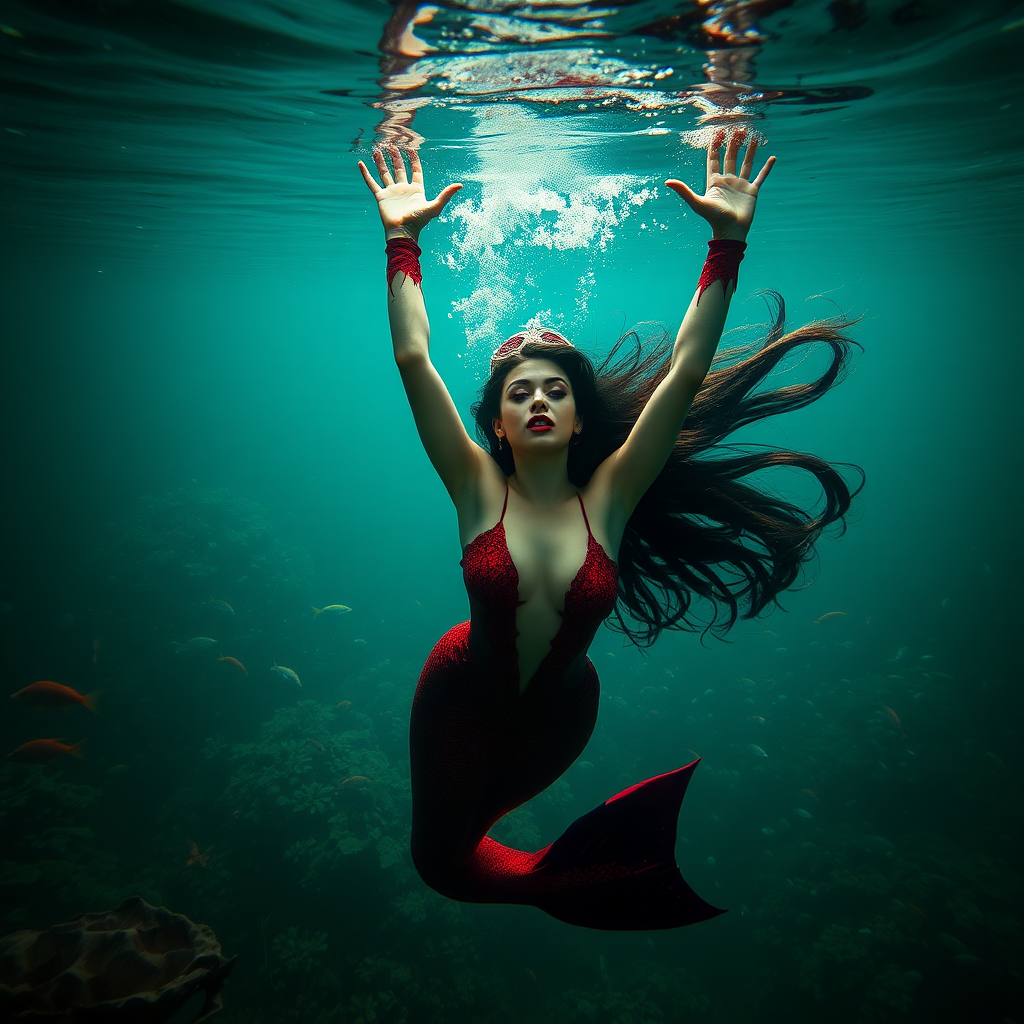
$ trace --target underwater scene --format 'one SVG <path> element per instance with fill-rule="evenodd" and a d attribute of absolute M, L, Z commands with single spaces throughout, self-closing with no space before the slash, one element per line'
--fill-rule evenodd
<path fill-rule="evenodd" d="M 0 810 L 0 1020 L 257 1024 L 1013 1024 L 1024 1020 L 1022 553 L 1020 246 L 1024 224 L 1024 4 L 997 0 L 548 0 L 0 0 L 3 524 Z M 599 406 L 539 384 L 518 429 L 503 366 L 566 365 L 580 352 L 598 369 Z M 558 533 L 531 528 L 523 481 L 544 458 L 560 458 Z M 555 594 L 535 674 L 516 677 L 545 586 Z M 456 449 L 491 483 L 479 508 L 457 494 Z M 416 231 L 388 225 L 386 197 L 418 190 Z M 428 338 L 432 392 L 417 395 L 411 356 Z"/>

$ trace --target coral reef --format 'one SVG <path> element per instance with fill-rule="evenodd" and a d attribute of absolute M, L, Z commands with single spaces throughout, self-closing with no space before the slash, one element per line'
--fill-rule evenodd
<path fill-rule="evenodd" d="M 44 931 L 20 931 L 0 939 L 0 1017 L 13 1023 L 45 1020 L 58 1024 L 89 1020 L 120 1024 L 155 1024 L 169 1020 L 173 1013 L 191 1000 L 195 1007 L 191 1021 L 201 1021 L 221 1007 L 220 990 L 235 961 L 225 959 L 210 928 L 132 897 L 110 912 L 85 914 Z"/>
<path fill-rule="evenodd" d="M 348 710 L 340 720 L 329 708 L 314 701 L 303 701 L 278 711 L 262 729 L 259 743 L 235 744 L 230 755 L 231 774 L 224 796 L 242 819 L 261 824 L 277 823 L 290 838 L 283 856 L 301 866 L 304 884 L 310 885 L 337 867 L 341 859 L 373 847 L 382 870 L 400 863 L 408 838 L 408 825 L 398 810 L 409 784 L 392 769 L 386 756 L 372 744 L 369 720 Z"/>

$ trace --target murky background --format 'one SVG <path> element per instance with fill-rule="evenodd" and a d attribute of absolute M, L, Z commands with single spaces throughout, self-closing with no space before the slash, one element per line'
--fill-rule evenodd
<path fill-rule="evenodd" d="M 0 767 L 0 914 L 3 932 L 44 928 L 136 895 L 210 926 L 235 966 L 224 989 L 224 1022 L 716 1022 L 1020 1021 L 1021 1015 L 1020 385 L 1021 89 L 1022 4 L 902 0 L 518 6 L 510 4 L 5 2 L 0 5 L 4 492 L 2 616 L 5 694 L 46 679 L 99 695 L 96 708 L 37 712 L 9 701 L 0 724 L 4 754 L 37 737 L 83 744 L 84 757 Z M 707 138 L 724 124 L 756 131 L 779 162 L 762 194 L 724 346 L 753 338 L 768 317 L 759 290 L 780 291 L 792 325 L 840 311 L 860 316 L 855 373 L 816 405 L 738 436 L 862 466 L 868 478 L 843 539 L 823 539 L 806 581 L 769 617 L 739 624 L 726 642 L 668 633 L 644 656 L 602 629 L 589 652 L 602 677 L 602 715 L 585 755 L 555 786 L 494 828 L 501 842 L 537 850 L 615 791 L 703 756 L 680 816 L 677 858 L 686 880 L 728 915 L 671 933 L 606 933 L 568 927 L 529 907 L 456 905 L 423 886 L 409 860 L 408 709 L 418 672 L 435 639 L 467 614 L 454 512 L 419 445 L 392 357 L 385 311 L 383 232 L 356 165 L 382 137 L 420 150 L 430 196 L 455 179 L 466 187 L 420 238 L 433 359 L 466 417 L 493 346 L 535 316 L 598 356 L 637 321 L 677 326 L 700 270 L 708 231 L 661 182 L 672 176 L 700 186 Z M 805 496 L 805 480 L 778 478 L 785 492 Z M 353 611 L 315 616 L 311 608 L 339 603 Z M 796 381 L 813 361 L 784 369 Z"/>

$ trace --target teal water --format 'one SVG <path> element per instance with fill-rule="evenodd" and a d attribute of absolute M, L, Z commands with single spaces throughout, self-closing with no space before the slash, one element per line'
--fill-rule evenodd
<path fill-rule="evenodd" d="M 6 694 L 45 678 L 100 695 L 98 711 L 37 712 L 10 702 L 0 722 L 4 753 L 40 736 L 85 741 L 85 758 L 0 768 L 1 931 L 44 928 L 136 895 L 210 926 L 235 965 L 224 989 L 224 1022 L 833 1022 L 1021 1021 L 1020 394 L 1021 80 L 1022 4 L 890 0 L 620 7 L 469 5 L 425 11 L 412 39 L 398 31 L 409 13 L 382 3 L 30 3 L 1 4 L 4 522 L 3 625 Z M 575 818 L 629 785 L 702 756 L 680 817 L 677 861 L 697 893 L 730 913 L 675 932 L 613 933 L 571 928 L 530 907 L 453 904 L 424 887 L 409 861 L 408 718 L 415 678 L 436 639 L 468 614 L 454 512 L 420 447 L 391 354 L 385 307 L 383 233 L 356 165 L 382 137 L 419 147 L 431 196 L 455 179 L 466 187 L 420 238 L 433 360 L 466 418 L 494 345 L 535 316 L 601 355 L 627 326 L 653 320 L 675 331 L 701 266 L 707 230 L 660 182 L 701 182 L 707 135 L 722 123 L 751 127 L 779 161 L 763 192 L 723 346 L 758 336 L 767 288 L 785 296 L 790 326 L 840 311 L 860 317 L 853 374 L 810 408 L 741 431 L 739 438 L 863 466 L 867 479 L 843 538 L 822 538 L 805 580 L 770 616 L 738 624 L 726 642 L 667 632 L 644 656 L 603 628 L 589 651 L 602 680 L 601 718 L 587 751 L 556 785 L 495 827 L 499 840 L 531 851 L 551 843 Z M 202 635 L 219 641 L 211 651 L 175 653 L 175 644 Z M 780 476 L 780 488 L 811 500 L 805 480 Z M 813 357 L 779 376 L 794 381 L 815 371 Z M 301 691 L 270 670 L 275 662 L 300 674 Z M 335 602 L 352 612 L 314 618 L 311 609 Z M 216 659 L 238 657 L 249 676 Z"/>

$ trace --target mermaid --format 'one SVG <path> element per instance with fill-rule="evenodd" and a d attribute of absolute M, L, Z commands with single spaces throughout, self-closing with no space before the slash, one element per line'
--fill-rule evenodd
<path fill-rule="evenodd" d="M 758 197 L 775 157 L 752 178 L 757 142 L 738 132 L 717 134 L 708 149 L 705 194 L 699 195 L 678 179 L 665 181 L 712 230 L 707 260 L 674 342 L 644 346 L 634 330 L 620 339 L 600 367 L 556 330 L 532 327 L 510 336 L 491 356 L 489 376 L 472 411 L 480 444 L 472 439 L 430 358 L 428 321 L 421 286 L 419 234 L 463 186 L 455 182 L 428 202 L 418 153 L 389 146 L 373 151 L 380 183 L 362 161 L 358 166 L 377 203 L 386 238 L 387 304 L 395 358 L 423 446 L 457 510 L 470 618 L 447 631 L 433 647 L 419 678 L 411 708 L 412 859 L 423 881 L 443 896 L 465 902 L 532 905 L 569 924 L 607 930 L 668 929 L 709 919 L 723 912 L 704 901 L 685 883 L 674 857 L 678 813 L 696 761 L 629 787 L 575 820 L 556 841 L 535 853 L 507 847 L 486 835 L 495 822 L 554 783 L 579 758 L 595 727 L 599 701 L 599 677 L 586 652 L 604 619 L 643 648 L 666 628 L 697 629 L 694 599 L 714 612 L 703 630 L 727 631 L 740 616 L 755 617 L 794 583 L 819 534 L 848 511 L 853 494 L 836 468 L 814 456 L 790 451 L 743 451 L 701 459 L 738 426 L 812 402 L 840 378 L 852 345 L 839 321 L 821 321 L 786 334 L 781 298 L 766 340 L 743 357 L 716 355 Z M 778 465 L 802 468 L 817 477 L 826 500 L 815 514 L 745 482 L 750 474 Z M 816 342 L 831 348 L 831 363 L 814 382 L 767 391 L 756 387 L 787 353 Z M 634 352 L 619 355 L 630 337 Z"/>

